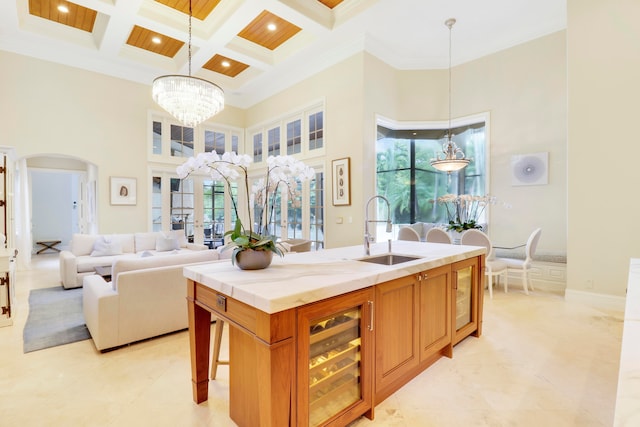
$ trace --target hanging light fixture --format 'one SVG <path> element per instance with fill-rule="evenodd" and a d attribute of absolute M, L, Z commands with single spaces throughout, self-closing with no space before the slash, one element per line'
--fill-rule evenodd
<path fill-rule="evenodd" d="M 436 154 L 436 158 L 431 160 L 431 164 L 435 169 L 449 173 L 460 170 L 467 166 L 471 160 L 466 158 L 464 152 L 452 140 L 451 117 L 451 30 L 456 21 L 455 19 L 451 18 L 444 22 L 449 29 L 449 89 L 449 122 L 447 140 L 443 145 L 442 150 L 445 158 L 440 158 L 440 154 Z"/>
<path fill-rule="evenodd" d="M 167 75 L 158 77 L 153 81 L 152 90 L 152 97 L 155 102 L 186 126 L 194 127 L 205 120 L 220 112 L 224 107 L 224 92 L 220 87 L 206 80 L 191 76 L 192 4 L 189 0 L 189 29 L 188 52 L 188 76 L 182 75 Z"/>

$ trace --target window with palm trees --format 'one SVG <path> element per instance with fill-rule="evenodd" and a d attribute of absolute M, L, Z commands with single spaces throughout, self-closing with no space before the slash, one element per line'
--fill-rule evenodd
<path fill-rule="evenodd" d="M 418 222 L 447 223 L 447 215 L 445 207 L 433 201 L 445 194 L 460 194 L 483 195 L 486 191 L 486 177 L 485 152 L 486 146 L 485 121 L 452 128 L 454 142 L 473 160 L 465 169 L 449 174 L 437 171 L 430 166 L 430 162 L 442 148 L 442 144 L 446 141 L 447 129 L 395 129 L 379 125 L 376 150 L 377 194 L 385 196 L 390 202 L 392 210 L 392 220 L 394 224 L 410 224 Z"/>

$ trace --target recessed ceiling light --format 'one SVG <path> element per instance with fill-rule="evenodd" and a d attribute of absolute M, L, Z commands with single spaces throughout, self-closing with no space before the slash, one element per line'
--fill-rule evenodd
<path fill-rule="evenodd" d="M 66 5 L 58 5 L 57 8 L 58 11 L 62 13 L 69 13 L 69 9 L 68 8 Z"/>
<path fill-rule="evenodd" d="M 160 44 L 161 42 L 161 38 L 157 36 L 153 36 L 155 37 L 152 37 L 151 41 L 156 44 Z"/>
<path fill-rule="evenodd" d="M 221 65 L 225 67 L 230 67 L 230 63 L 229 62 L 225 60 L 226 61 L 222 61 Z"/>
<path fill-rule="evenodd" d="M 271 31 L 275 31 L 277 27 L 276 26 L 275 24 L 271 23 L 267 25 L 267 29 Z"/>

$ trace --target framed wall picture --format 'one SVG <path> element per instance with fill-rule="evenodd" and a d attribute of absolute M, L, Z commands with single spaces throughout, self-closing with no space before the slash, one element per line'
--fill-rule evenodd
<path fill-rule="evenodd" d="M 135 178 L 117 177 L 111 177 L 110 186 L 110 199 L 111 205 L 136 205 L 137 201 L 137 183 Z"/>
<path fill-rule="evenodd" d="M 350 158 L 343 158 L 343 159 L 332 160 L 332 175 L 333 179 L 332 182 L 333 204 L 334 206 L 347 205 L 351 205 L 350 192 Z"/>
<path fill-rule="evenodd" d="M 548 152 L 539 152 L 541 153 L 536 153 L 521 155 L 515 155 L 511 157 L 512 179 L 512 186 L 544 185 L 548 184 Z"/>

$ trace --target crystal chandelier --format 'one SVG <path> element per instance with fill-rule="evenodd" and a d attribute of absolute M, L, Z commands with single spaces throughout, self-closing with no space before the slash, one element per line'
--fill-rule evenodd
<path fill-rule="evenodd" d="M 224 107 L 224 92 L 220 87 L 206 80 L 191 76 L 191 61 L 192 5 L 189 0 L 189 30 L 188 53 L 188 76 L 182 75 L 167 75 L 158 77 L 153 81 L 152 90 L 152 97 L 155 102 L 186 126 L 193 127 L 221 111 Z"/>
<path fill-rule="evenodd" d="M 443 145 L 442 150 L 445 158 L 440 158 L 440 154 L 436 154 L 436 158 L 431 160 L 431 166 L 438 170 L 449 173 L 460 170 L 467 166 L 471 159 L 466 159 L 463 151 L 452 141 L 451 118 L 451 30 L 456 21 L 455 19 L 451 18 L 444 22 L 449 29 L 449 113 L 449 122 L 447 140 Z"/>

